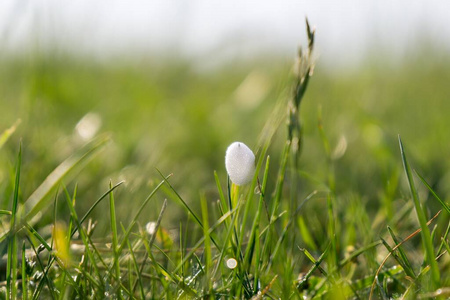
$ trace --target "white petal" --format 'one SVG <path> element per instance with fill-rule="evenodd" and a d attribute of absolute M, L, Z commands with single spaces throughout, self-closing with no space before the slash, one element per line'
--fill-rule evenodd
<path fill-rule="evenodd" d="M 237 185 L 244 185 L 250 182 L 253 178 L 255 171 L 255 157 L 251 149 L 241 142 L 233 142 L 227 149 L 225 159 L 225 164 L 227 172 L 232 182 Z"/>

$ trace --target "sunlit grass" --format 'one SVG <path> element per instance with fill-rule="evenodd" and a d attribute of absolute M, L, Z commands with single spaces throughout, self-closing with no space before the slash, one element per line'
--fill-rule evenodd
<path fill-rule="evenodd" d="M 43 60 L 32 70 L 18 69 L 9 77 L 1 73 L 4 102 L 0 102 L 5 118 L 0 120 L 0 246 L 3 274 L 0 278 L 0 297 L 7 299 L 164 298 L 168 299 L 213 298 L 297 299 L 322 298 L 338 299 L 443 298 L 450 297 L 450 257 L 449 253 L 450 211 L 447 199 L 450 192 L 446 185 L 450 163 L 445 157 L 449 146 L 443 142 L 450 120 L 442 111 L 450 107 L 445 94 L 446 81 L 440 77 L 450 73 L 440 66 L 427 70 L 429 77 L 413 74 L 406 66 L 400 74 L 360 70 L 366 76 L 348 75 L 342 79 L 321 74 L 310 54 L 314 49 L 314 33 L 308 25 L 308 42 L 289 80 L 287 66 L 269 68 L 259 63 L 251 80 L 246 80 L 246 68 L 218 70 L 206 76 L 189 69 L 186 65 L 169 65 L 154 72 L 124 67 L 94 67 Z M 224 161 L 226 146 L 237 140 L 245 141 L 256 154 L 255 174 L 246 185 L 236 186 L 226 175 Z M 272 83 L 261 90 L 256 104 L 249 98 L 261 82 Z M 22 78 L 22 83 L 7 84 L 16 76 Z M 406 143 L 397 146 L 399 132 Z"/>

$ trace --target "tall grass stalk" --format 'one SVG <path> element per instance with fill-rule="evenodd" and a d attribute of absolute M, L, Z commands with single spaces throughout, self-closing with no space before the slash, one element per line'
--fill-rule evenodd
<path fill-rule="evenodd" d="M 268 176 L 270 160 L 270 156 L 267 156 L 262 186 L 260 188 L 260 194 L 258 206 L 248 240 L 249 240 L 249 244 L 246 249 L 244 257 L 244 262 L 248 272 L 250 272 L 250 268 L 252 264 L 253 255 L 255 252 L 256 256 L 254 266 L 254 287 L 258 286 L 259 280 L 260 257 L 261 253 L 260 245 L 259 230 L 261 213 L 263 209 Z"/>
<path fill-rule="evenodd" d="M 17 295 L 17 288 L 16 284 L 17 280 L 17 258 L 18 252 L 17 245 L 16 224 L 18 208 L 19 196 L 20 172 L 21 168 L 22 154 L 22 146 L 20 143 L 16 166 L 15 178 L 14 185 L 14 190 L 12 206 L 10 224 L 10 230 L 8 236 L 8 250 L 7 271 L 6 275 L 7 279 L 7 299 L 16 299 Z"/>
<path fill-rule="evenodd" d="M 121 274 L 119 262 L 118 243 L 117 225 L 116 216 L 114 196 L 112 190 L 109 194 L 110 206 L 110 221 L 112 236 L 112 243 L 113 265 L 113 272 L 115 272 L 115 276 L 119 283 L 121 280 Z M 121 295 L 120 287 L 118 287 L 117 292 L 117 296 L 120 300 L 122 298 Z M 111 180 L 110 183 L 110 189 L 111 191 L 113 187 Z"/>
<path fill-rule="evenodd" d="M 403 165 L 410 189 L 411 194 L 414 204 L 417 216 L 421 229 L 422 242 L 426 251 L 426 260 L 431 269 L 431 286 L 434 291 L 440 287 L 440 272 L 437 263 L 435 259 L 435 255 L 434 248 L 429 229 L 427 225 L 427 221 L 422 205 L 421 205 L 410 167 L 408 162 L 406 156 L 403 144 L 400 137 L 398 137 L 401 154 Z"/>
<path fill-rule="evenodd" d="M 200 198 L 202 212 L 203 220 L 203 232 L 205 237 L 204 248 L 204 252 L 205 268 L 204 266 L 206 285 L 207 291 L 206 295 L 212 295 L 211 267 L 212 263 L 212 256 L 211 243 L 209 235 L 209 220 L 208 207 L 206 198 L 203 194 Z"/>

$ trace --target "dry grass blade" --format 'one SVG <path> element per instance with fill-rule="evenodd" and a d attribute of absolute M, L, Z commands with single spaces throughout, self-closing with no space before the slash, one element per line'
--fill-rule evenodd
<path fill-rule="evenodd" d="M 421 232 L 422 230 L 423 229 L 419 228 L 402 241 L 399 243 L 394 247 L 392 249 L 388 254 L 383 260 L 378 269 L 374 277 L 374 280 L 371 287 L 369 298 L 369 300 L 371 300 L 373 295 L 373 291 L 374 291 L 378 276 L 381 271 L 382 267 L 383 267 L 387 260 L 392 254 L 395 250 L 396 250 L 407 241 L 409 240 Z M 439 215 L 442 211 L 443 210 L 440 210 L 427 222 L 427 226 L 431 224 Z"/>
<path fill-rule="evenodd" d="M 268 285 L 260 292 L 258 292 L 258 294 L 251 299 L 254 300 L 259 300 L 263 299 L 263 296 L 267 293 L 268 293 L 270 289 L 275 282 L 275 281 L 278 277 L 278 275 L 275 275 L 274 277 Z"/>

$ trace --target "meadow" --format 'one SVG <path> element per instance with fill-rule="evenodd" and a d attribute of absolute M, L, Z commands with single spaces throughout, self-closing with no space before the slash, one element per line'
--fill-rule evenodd
<path fill-rule="evenodd" d="M 365 63 L 352 70 L 321 68 L 320 59 L 310 55 L 306 46 L 299 67 L 294 58 L 262 57 L 243 62 L 238 60 L 216 67 L 202 70 L 188 60 L 145 58 L 130 60 L 100 61 L 58 53 L 31 53 L 0 59 L 0 252 L 1 256 L 0 299 L 179 299 L 225 299 L 229 298 L 264 299 L 444 299 L 450 297 L 449 206 L 450 185 L 449 100 L 450 57 L 436 49 L 415 49 L 394 63 L 387 54 L 369 55 Z M 247 144 L 256 155 L 256 174 L 249 184 L 237 187 L 228 180 L 224 162 L 226 147 L 236 140 Z"/>

